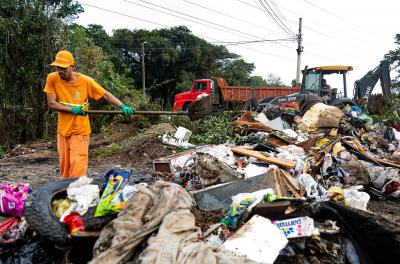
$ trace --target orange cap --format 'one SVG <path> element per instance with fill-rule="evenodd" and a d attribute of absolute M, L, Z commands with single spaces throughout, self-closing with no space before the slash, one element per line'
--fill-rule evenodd
<path fill-rule="evenodd" d="M 72 65 L 74 65 L 74 60 L 73 56 L 69 51 L 63 50 L 57 53 L 55 60 L 51 65 L 54 66 L 58 66 L 63 68 L 67 68 Z"/>

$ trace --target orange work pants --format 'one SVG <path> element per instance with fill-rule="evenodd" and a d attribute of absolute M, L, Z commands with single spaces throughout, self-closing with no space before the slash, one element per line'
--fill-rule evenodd
<path fill-rule="evenodd" d="M 88 164 L 88 152 L 90 137 L 90 135 L 76 135 L 64 136 L 58 133 L 57 138 L 57 147 L 59 155 L 60 161 L 60 178 L 75 178 L 85 176 L 87 172 Z"/>

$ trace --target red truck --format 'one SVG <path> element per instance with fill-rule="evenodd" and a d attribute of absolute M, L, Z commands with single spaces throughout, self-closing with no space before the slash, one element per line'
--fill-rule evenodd
<path fill-rule="evenodd" d="M 191 102 L 195 101 L 198 95 L 205 93 L 211 95 L 214 104 L 223 104 L 229 102 L 238 102 L 245 103 L 251 96 L 251 86 L 229 86 L 224 78 L 218 77 L 213 77 L 210 79 L 199 79 L 193 81 L 191 90 L 175 95 L 174 102 L 173 111 L 186 110 Z M 273 98 L 288 95 L 299 92 L 300 88 L 298 85 L 293 87 L 255 87 L 254 93 L 254 97 L 257 101 L 267 98 Z"/>

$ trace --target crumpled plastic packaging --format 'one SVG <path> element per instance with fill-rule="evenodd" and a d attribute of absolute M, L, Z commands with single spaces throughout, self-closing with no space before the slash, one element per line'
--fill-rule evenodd
<path fill-rule="evenodd" d="M 361 192 L 355 189 L 351 188 L 352 189 L 347 189 L 343 190 L 344 194 L 345 204 L 351 207 L 356 208 L 362 210 L 366 210 L 370 197 L 366 192 Z"/>
<path fill-rule="evenodd" d="M 252 209 L 263 200 L 265 195 L 269 193 L 273 194 L 273 190 L 270 188 L 266 189 L 262 189 L 252 193 L 240 193 L 236 195 L 232 196 L 232 203 L 230 209 L 227 214 L 227 215 L 221 222 L 233 230 L 237 228 L 241 220 L 243 220 L 243 215 L 246 215 L 251 212 Z"/>
<path fill-rule="evenodd" d="M 24 202 L 27 198 L 31 188 L 27 185 L 22 183 L 9 184 L 5 183 L 0 183 L 0 213 L 7 215 L 22 216 L 24 215 Z"/>
<path fill-rule="evenodd" d="M 296 161 L 296 166 L 295 168 L 296 172 L 301 173 L 303 170 L 304 165 L 304 161 L 307 157 L 307 156 L 303 148 L 295 146 L 296 145 L 290 145 L 286 146 L 278 147 L 278 151 L 280 151 L 280 153 L 276 155 L 276 157 L 283 160 Z"/>
<path fill-rule="evenodd" d="M 84 176 L 79 178 L 75 181 L 70 184 L 67 191 L 68 198 L 72 201 L 70 207 L 64 212 L 60 218 L 60 221 L 63 222 L 65 217 L 73 212 L 80 214 L 78 215 L 83 215 L 87 212 L 89 207 L 95 205 L 99 199 L 99 193 L 100 191 L 98 185 L 90 184 L 93 180 L 93 179 L 86 177 L 88 176 Z"/>
<path fill-rule="evenodd" d="M 67 198 L 65 199 L 61 199 L 53 200 L 52 203 L 52 210 L 54 214 L 57 218 L 60 218 L 71 206 L 71 200 Z"/>
<path fill-rule="evenodd" d="M 110 214 L 115 214 L 119 213 L 124 206 L 126 201 L 125 199 L 124 201 L 123 190 L 131 174 L 131 171 L 121 171 L 113 169 L 106 174 L 105 179 L 107 184 L 103 193 L 100 201 L 96 208 L 95 217 L 103 216 Z"/>
<path fill-rule="evenodd" d="M 307 194 L 307 198 L 314 198 L 318 201 L 324 201 L 329 200 L 329 198 L 326 191 L 322 186 L 317 183 L 311 175 L 307 174 L 301 174 L 298 179 L 300 184 L 305 188 Z"/>
<path fill-rule="evenodd" d="M 368 173 L 372 185 L 376 188 L 381 189 L 385 184 L 385 183 L 394 178 L 399 174 L 399 169 L 389 167 L 379 166 L 373 164 L 369 162 L 364 161 L 360 161 L 366 169 Z"/>
<path fill-rule="evenodd" d="M 80 231 L 85 231 L 84 222 L 81 216 L 77 213 L 73 212 L 64 218 L 63 223 L 69 226 L 69 234 L 75 234 L 79 232 Z"/>

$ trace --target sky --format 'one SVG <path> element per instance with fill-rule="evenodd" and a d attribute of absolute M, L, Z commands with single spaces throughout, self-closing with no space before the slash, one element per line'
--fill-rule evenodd
<path fill-rule="evenodd" d="M 91 24 L 101 24 L 110 35 L 113 29 L 124 28 L 149 30 L 184 25 L 190 29 L 192 33 L 210 42 L 219 43 L 224 42 L 263 41 L 237 45 L 227 45 L 228 50 L 241 56 L 245 61 L 254 63 L 256 68 L 251 75 L 259 75 L 265 78 L 271 73 L 281 78 L 284 83 L 289 85 L 296 76 L 297 60 L 297 41 L 286 41 L 299 33 L 299 18 L 302 18 L 302 26 L 303 52 L 301 58 L 301 68 L 329 65 L 352 65 L 354 70 L 347 75 L 347 83 L 351 90 L 355 81 L 377 66 L 387 52 L 395 48 L 394 39 L 396 33 L 400 33 L 400 1 L 386 0 L 375 1 L 347 0 L 228 0 L 198 0 L 84 0 L 79 1 L 85 10 L 75 22 L 84 26 Z M 271 8 L 270 15 L 264 8 Z M 266 40 L 282 40 L 272 42 Z"/>

